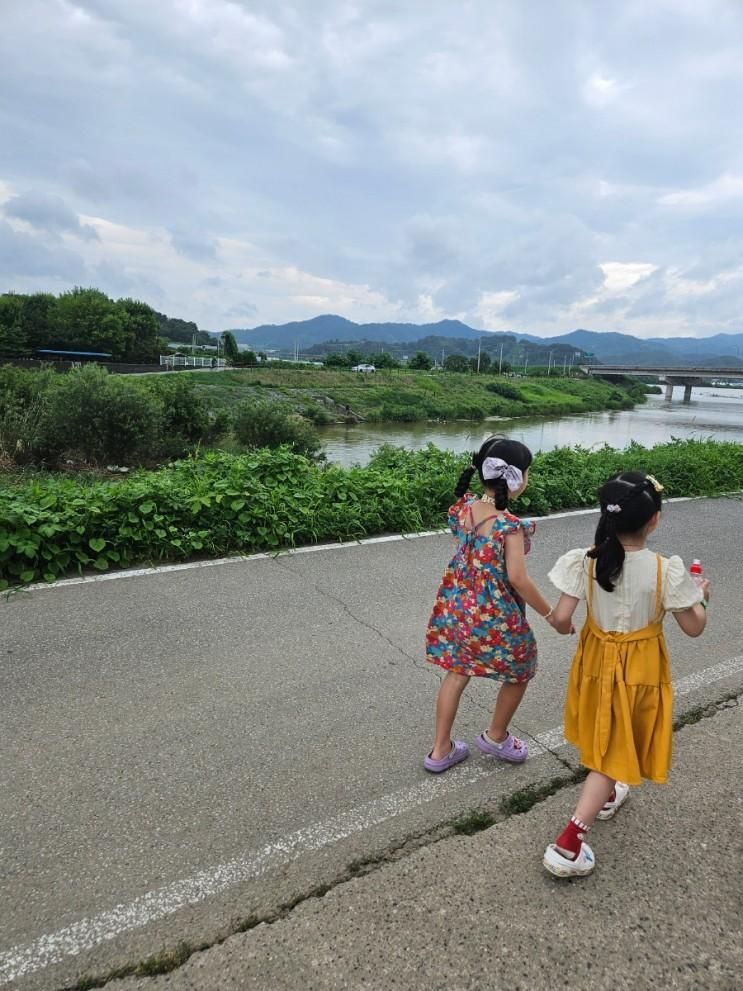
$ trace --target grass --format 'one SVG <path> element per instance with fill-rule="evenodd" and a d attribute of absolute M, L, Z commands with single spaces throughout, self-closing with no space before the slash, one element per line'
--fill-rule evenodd
<path fill-rule="evenodd" d="M 437 420 L 481 420 L 488 416 L 556 415 L 596 410 L 629 408 L 644 399 L 644 386 L 631 382 L 617 384 L 594 379 L 546 377 L 539 379 L 507 379 L 489 375 L 401 370 L 381 370 L 373 375 L 361 375 L 340 369 L 275 369 L 259 367 L 222 373 L 200 372 L 186 373 L 212 409 L 229 409 L 240 401 L 260 398 L 291 403 L 298 411 L 308 413 L 313 419 L 317 412 L 339 420 L 352 414 L 368 421 L 395 422 Z M 498 395 L 497 383 L 508 385 L 509 396 Z"/>

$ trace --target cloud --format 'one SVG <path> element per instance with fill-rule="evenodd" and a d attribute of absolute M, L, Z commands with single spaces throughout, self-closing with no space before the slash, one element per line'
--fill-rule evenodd
<path fill-rule="evenodd" d="M 216 330 L 235 321 L 280 322 L 332 310 L 355 320 L 426 320 L 455 315 L 478 326 L 550 334 L 581 326 L 651 335 L 659 331 L 705 335 L 734 324 L 737 261 L 743 254 L 743 163 L 731 109 L 743 100 L 738 41 L 743 33 L 743 7 L 721 0 L 661 0 L 657 3 L 541 5 L 537 22 L 530 7 L 496 0 L 450 4 L 285 0 L 6 0 L 0 37 L 0 87 L 4 100 L 0 246 L 3 287 L 65 288 L 76 279 L 117 293 L 140 294 L 161 308 Z"/>
<path fill-rule="evenodd" d="M 659 200 L 660 205 L 665 207 L 698 210 L 725 204 L 733 200 L 743 200 L 743 175 L 723 174 L 711 182 L 696 188 L 678 190 L 662 195 Z"/>
<path fill-rule="evenodd" d="M 60 197 L 37 191 L 33 191 L 13 196 L 4 203 L 2 208 L 6 217 L 24 222 L 36 230 L 54 234 L 68 233 L 86 239 L 98 240 L 96 229 L 87 224 L 82 224 L 78 215 Z"/>
<path fill-rule="evenodd" d="M 60 283 L 70 286 L 84 281 L 85 265 L 81 257 L 64 246 L 56 243 L 50 244 L 31 234 L 17 230 L 0 218 L 0 276 L 4 291 L 15 290 L 21 291 L 34 287 L 35 280 L 39 280 L 38 286 L 53 284 L 56 289 Z"/>
<path fill-rule="evenodd" d="M 658 270 L 658 266 L 648 263 L 640 263 L 636 262 L 630 263 L 606 262 L 598 265 L 604 274 L 604 287 L 611 292 L 626 290 L 640 281 L 647 278 Z"/>

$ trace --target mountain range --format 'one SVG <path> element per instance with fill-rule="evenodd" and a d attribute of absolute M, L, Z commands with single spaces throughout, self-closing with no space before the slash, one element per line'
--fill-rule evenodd
<path fill-rule="evenodd" d="M 549 338 L 515 332 L 503 333 L 477 330 L 457 320 L 445 320 L 427 324 L 395 323 L 357 323 L 336 315 L 324 315 L 306 320 L 277 325 L 262 325 L 251 329 L 243 328 L 231 330 L 239 345 L 256 350 L 310 350 L 318 354 L 326 344 L 328 351 L 342 349 L 337 345 L 362 342 L 392 345 L 389 350 L 399 351 L 402 345 L 408 351 L 446 348 L 450 352 L 457 349 L 457 341 L 463 344 L 462 350 L 471 353 L 473 342 L 482 340 L 483 347 L 492 353 L 503 342 L 513 343 L 514 338 L 542 349 L 557 348 L 562 353 L 568 348 L 590 354 L 603 363 L 648 365 L 657 364 L 743 367 L 743 333 L 719 334 L 706 338 L 639 338 L 626 334 L 578 329 L 569 333 Z"/>

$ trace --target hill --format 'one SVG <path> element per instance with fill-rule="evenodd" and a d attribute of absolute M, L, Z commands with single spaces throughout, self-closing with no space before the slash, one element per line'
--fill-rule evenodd
<path fill-rule="evenodd" d="M 743 334 L 718 334 L 708 338 L 658 338 L 642 339 L 626 334 L 578 329 L 567 334 L 546 338 L 528 334 L 479 331 L 457 320 L 445 320 L 427 324 L 397 323 L 359 323 L 332 314 L 280 325 L 263 325 L 250 329 L 242 328 L 232 330 L 239 345 L 256 350 L 276 349 L 289 351 L 295 348 L 320 354 L 333 350 L 346 350 L 353 345 L 364 351 L 374 350 L 372 345 L 387 344 L 396 353 L 411 353 L 422 349 L 435 356 L 442 350 L 473 354 L 479 340 L 491 355 L 500 349 L 502 343 L 512 359 L 513 342 L 527 342 L 547 354 L 552 349 L 556 357 L 577 350 L 593 354 L 598 362 L 624 364 L 686 364 L 743 366 Z"/>
<path fill-rule="evenodd" d="M 428 335 L 464 339 L 477 339 L 484 334 L 456 320 L 443 320 L 436 323 L 419 325 L 408 323 L 375 323 L 359 324 L 335 315 L 323 315 L 303 321 L 298 321 L 280 325 L 263 325 L 250 329 L 232 329 L 237 343 L 258 350 L 269 348 L 291 349 L 296 346 L 303 349 L 331 340 L 384 342 L 393 343 L 407 341 Z"/>

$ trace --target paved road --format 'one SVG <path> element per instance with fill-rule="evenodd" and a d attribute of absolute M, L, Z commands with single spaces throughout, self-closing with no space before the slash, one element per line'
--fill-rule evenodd
<path fill-rule="evenodd" d="M 212 942 L 242 919 L 264 913 L 340 876 L 357 859 L 382 856 L 417 837 L 429 839 L 443 822 L 526 784 L 564 773 L 570 751 L 545 752 L 522 768 L 499 768 L 478 757 L 440 779 L 427 778 L 419 765 L 429 742 L 438 672 L 422 661 L 422 635 L 436 586 L 451 545 L 443 535 L 42 589 L 0 604 L 2 731 L 0 778 L 0 978 L 26 988 L 56 988 L 147 956 L 182 939 Z M 743 508 L 737 499 L 672 504 L 656 542 L 658 550 L 702 557 L 715 584 L 711 628 L 703 641 L 689 641 L 670 630 L 675 677 L 686 691 L 681 706 L 743 683 L 739 562 L 743 554 Z M 518 714 L 518 731 L 556 747 L 571 642 L 538 625 L 542 667 Z M 539 582 L 562 549 L 589 543 L 595 517 L 578 515 L 542 523 L 530 567 Z M 465 698 L 457 733 L 471 740 L 484 726 L 494 696 L 491 685 L 477 683 Z"/>
<path fill-rule="evenodd" d="M 743 707 L 736 705 L 677 733 L 675 773 L 669 788 L 637 790 L 612 823 L 598 823 L 590 838 L 598 863 L 591 878 L 567 883 L 552 879 L 541 867 L 541 854 L 574 805 L 579 789 L 572 788 L 473 837 L 450 838 L 299 905 L 287 918 L 230 938 L 222 945 L 192 956 L 182 968 L 166 976 L 112 982 L 108 991 L 212 991 L 219 988 L 325 991 L 366 988 L 376 991 L 480 991 L 485 988 L 537 991 L 571 988 L 581 991 L 740 991 L 743 968 L 743 843 L 741 832 L 740 754 L 743 749 Z M 699 810 L 715 810 L 706 822 Z"/>

